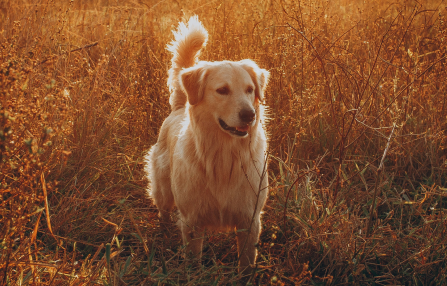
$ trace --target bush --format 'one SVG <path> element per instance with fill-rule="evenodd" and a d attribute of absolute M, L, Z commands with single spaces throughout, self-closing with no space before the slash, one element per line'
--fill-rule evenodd
<path fill-rule="evenodd" d="M 67 3 L 22 0 L 0 2 L 0 230 L 0 282 L 7 285 L 68 284 L 73 285 L 118 284 L 240 284 L 236 271 L 237 257 L 234 234 L 210 234 L 204 249 L 203 269 L 187 269 L 182 258 L 181 238 L 175 228 L 168 235 L 160 231 L 156 208 L 146 196 L 143 155 L 156 140 L 160 126 L 170 111 L 166 82 L 170 56 L 165 48 L 178 22 L 196 13 L 210 33 L 209 43 L 202 55 L 203 60 L 238 60 L 250 57 L 272 73 L 265 100 L 268 111 L 270 197 L 264 213 L 257 269 L 249 281 L 255 284 L 398 284 L 441 285 L 447 281 L 446 248 L 447 163 L 446 140 L 447 115 L 446 106 L 446 7 L 442 3 L 378 0 L 356 3 L 349 1 L 190 1 L 186 2 L 130 1 L 71 1 Z"/>

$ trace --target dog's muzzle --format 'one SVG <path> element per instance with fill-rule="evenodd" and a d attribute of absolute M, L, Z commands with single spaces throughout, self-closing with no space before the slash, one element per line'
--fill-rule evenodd
<path fill-rule="evenodd" d="M 248 133 L 249 125 L 248 125 L 241 127 L 231 127 L 226 124 L 222 119 L 219 119 L 219 123 L 222 128 L 227 131 L 234 135 L 242 137 L 247 135 Z"/>

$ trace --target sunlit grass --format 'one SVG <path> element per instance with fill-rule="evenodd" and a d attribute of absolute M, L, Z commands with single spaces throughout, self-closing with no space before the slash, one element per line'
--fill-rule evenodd
<path fill-rule="evenodd" d="M 169 234 L 161 232 L 155 206 L 147 199 L 142 157 L 155 141 L 161 124 L 170 111 L 166 81 L 171 57 L 165 48 L 178 22 L 196 13 L 210 33 L 209 43 L 202 55 L 203 60 L 236 60 L 250 58 L 272 73 L 266 96 L 268 112 L 270 196 L 264 214 L 257 269 L 249 282 L 254 284 L 363 285 L 384 284 L 441 285 L 447 283 L 446 240 L 447 185 L 446 120 L 447 37 L 446 6 L 428 1 L 247 1 L 85 1 L 59 2 L 5 1 L 0 6 L 0 285 L 146 285 L 157 284 L 222 285 L 241 283 L 237 273 L 235 234 L 210 234 L 205 244 L 202 269 L 188 269 L 183 260 L 180 233 L 174 227 Z"/>

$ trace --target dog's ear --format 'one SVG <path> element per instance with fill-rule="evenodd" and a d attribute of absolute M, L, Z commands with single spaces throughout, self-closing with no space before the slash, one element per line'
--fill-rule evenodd
<path fill-rule="evenodd" d="M 182 70 L 179 75 L 179 81 L 183 91 L 187 96 L 188 101 L 190 105 L 194 105 L 200 102 L 203 98 L 205 90 L 206 82 L 206 76 L 207 74 L 205 66 L 196 66 Z"/>
<path fill-rule="evenodd" d="M 250 75 L 256 87 L 255 90 L 255 95 L 261 102 L 264 101 L 264 92 L 267 85 L 270 73 L 267 70 L 259 68 L 259 67 L 256 63 L 251 60 L 247 59 L 246 59 L 239 62 L 242 66 Z"/>

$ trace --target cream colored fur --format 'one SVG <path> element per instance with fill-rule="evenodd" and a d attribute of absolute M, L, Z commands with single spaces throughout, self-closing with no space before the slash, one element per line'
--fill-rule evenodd
<path fill-rule="evenodd" d="M 192 17 L 187 24 L 181 23 L 175 35 L 175 39 L 168 49 L 173 53 L 172 66 L 169 72 L 168 84 L 171 91 L 170 100 L 172 111 L 162 125 L 157 143 L 148 151 L 146 168 L 151 185 L 148 191 L 159 210 L 162 222 L 169 223 L 171 210 L 176 206 L 179 212 L 178 222 L 187 252 L 196 257 L 201 257 L 203 231 L 206 229 L 219 231 L 238 229 L 238 245 L 240 270 L 246 270 L 256 261 L 256 246 L 261 228 L 260 214 L 267 198 L 268 182 L 266 171 L 266 155 L 267 145 L 265 132 L 262 125 L 263 115 L 262 101 L 269 74 L 266 70 L 259 68 L 252 60 L 212 62 L 198 62 L 198 55 L 206 43 L 208 33 L 196 17 Z"/>

